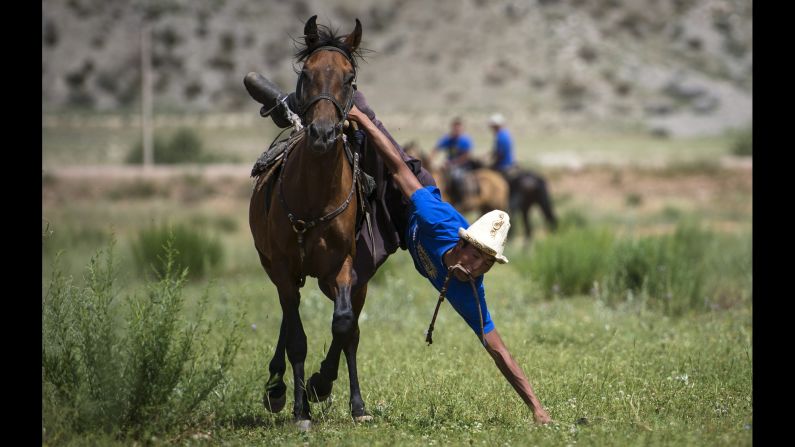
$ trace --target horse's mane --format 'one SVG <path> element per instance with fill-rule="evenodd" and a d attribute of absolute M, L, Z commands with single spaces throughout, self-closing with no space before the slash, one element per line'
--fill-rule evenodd
<path fill-rule="evenodd" d="M 360 47 L 352 51 L 350 47 L 345 44 L 344 40 L 348 35 L 338 35 L 338 30 L 333 30 L 324 25 L 317 25 L 318 39 L 312 46 L 307 46 L 303 37 L 293 39 L 298 50 L 294 55 L 296 62 L 300 63 L 305 62 L 316 49 L 325 46 L 329 46 L 337 48 L 343 51 L 348 57 L 355 69 L 358 65 L 358 60 L 364 60 L 363 52 L 369 51 Z M 301 69 L 296 69 L 297 73 Z"/>

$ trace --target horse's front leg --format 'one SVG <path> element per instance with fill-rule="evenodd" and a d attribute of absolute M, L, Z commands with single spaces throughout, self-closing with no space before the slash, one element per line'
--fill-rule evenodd
<path fill-rule="evenodd" d="M 307 352 L 307 339 L 302 324 L 299 312 L 300 294 L 298 287 L 292 280 L 278 282 L 277 286 L 285 324 L 286 346 L 286 353 L 293 369 L 294 381 L 294 408 L 293 413 L 299 429 L 308 430 L 311 426 L 310 408 L 306 392 L 304 377 L 304 364 Z"/>
<path fill-rule="evenodd" d="M 354 307 L 351 297 L 351 287 L 354 282 L 356 274 L 352 267 L 353 263 L 348 255 L 332 284 L 320 282 L 320 286 L 324 293 L 334 300 L 334 312 L 332 322 L 332 342 L 326 357 L 321 363 L 320 371 L 312 375 L 308 384 L 310 402 L 316 402 L 325 401 L 330 395 L 333 387 L 333 383 L 338 377 L 339 360 L 344 346 L 351 337 L 358 317 L 358 311 L 354 312 Z"/>
<path fill-rule="evenodd" d="M 353 269 L 353 262 L 352 258 L 349 254 L 345 259 L 342 266 L 335 279 L 334 298 L 334 309 L 332 321 L 332 335 L 335 340 L 344 341 L 353 334 L 353 330 L 356 325 L 356 321 L 351 300 L 351 290 L 354 280 L 355 271 Z"/>
<path fill-rule="evenodd" d="M 270 375 L 265 387 L 265 391 L 263 397 L 263 403 L 266 409 L 271 412 L 276 413 L 281 411 L 285 405 L 286 401 L 286 386 L 283 379 L 286 368 L 285 356 L 286 336 L 286 319 L 283 317 L 281 322 L 279 335 L 274 355 L 269 364 L 269 371 Z"/>

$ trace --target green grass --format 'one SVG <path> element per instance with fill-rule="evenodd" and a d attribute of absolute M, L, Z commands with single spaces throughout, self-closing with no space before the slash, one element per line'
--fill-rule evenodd
<path fill-rule="evenodd" d="M 751 301 L 739 300 L 728 307 L 675 318 L 635 302 L 608 306 L 603 300 L 576 294 L 565 299 L 545 299 L 540 282 L 522 267 L 520 246 L 510 246 L 507 255 L 513 263 L 494 267 L 485 280 L 490 311 L 511 352 L 527 373 L 537 394 L 558 424 L 548 427 L 535 427 L 530 413 L 500 374 L 469 328 L 446 303 L 442 306 L 436 326 L 434 346 L 425 346 L 423 333 L 432 315 L 437 293 L 415 273 L 407 253 L 397 252 L 371 287 L 360 323 L 359 374 L 365 404 L 376 420 L 365 427 L 352 424 L 347 408 L 348 382 L 343 359 L 331 406 L 313 405 L 315 426 L 310 434 L 297 433 L 290 419 L 291 391 L 285 411 L 273 416 L 261 406 L 261 395 L 281 316 L 275 289 L 245 246 L 249 235 L 240 231 L 241 253 L 253 266 L 238 272 L 229 267 L 212 278 L 213 286 L 204 315 L 208 322 L 233 312 L 245 312 L 247 319 L 237 333 L 242 341 L 227 381 L 210 396 L 200 415 L 183 430 L 152 431 L 146 435 L 156 445 L 166 442 L 200 442 L 207 435 L 213 444 L 246 445 L 316 444 L 327 445 L 399 445 L 456 444 L 561 445 L 574 443 L 590 445 L 750 445 L 753 414 L 751 403 Z M 308 338 L 307 375 L 316 371 L 332 338 L 329 329 L 332 306 L 310 278 L 302 293 L 302 318 Z M 61 430 L 45 416 L 45 445 L 81 445 L 93 439 L 102 444 L 130 444 L 132 440 L 115 440 L 94 432 L 82 434 Z M 195 312 L 208 282 L 201 280 L 185 284 L 185 314 Z M 139 289 L 142 282 L 132 279 L 118 291 L 125 295 Z M 221 331 L 210 330 L 210 348 L 224 342 Z M 751 253 L 740 247 L 728 257 L 744 259 Z M 730 275 L 737 271 L 727 260 L 724 273 Z M 292 390 L 292 375 L 288 366 L 287 385 Z M 585 418 L 588 424 L 574 423 Z"/>
<path fill-rule="evenodd" d="M 205 316 L 209 295 L 206 291 L 197 302 L 195 314 L 190 319 L 182 315 L 183 292 L 188 270 L 178 270 L 171 238 L 166 244 L 163 259 L 163 274 L 158 280 L 147 283 L 144 297 L 133 295 L 126 298 L 126 306 L 119 304 L 115 282 L 118 273 L 114 263 L 112 242 L 104 253 L 98 252 L 88 261 L 82 286 L 60 270 L 57 255 L 42 304 L 43 339 L 42 362 L 43 419 L 50 428 L 53 444 L 60 438 L 75 439 L 86 433 L 118 437 L 140 438 L 150 433 L 160 433 L 195 424 L 201 404 L 224 379 L 240 344 L 238 322 L 224 330 L 219 314 L 209 322 Z M 208 340 L 224 332 L 223 340 L 208 348 Z M 210 336 L 210 326 L 217 332 Z"/>
<path fill-rule="evenodd" d="M 556 204 L 561 223 L 559 233 L 549 234 L 535 215 L 538 230 L 529 246 L 518 238 L 506 247 L 509 264 L 495 266 L 485 279 L 489 309 L 501 335 L 556 424 L 545 427 L 534 426 L 532 416 L 477 342 L 476 336 L 447 303 L 442 305 L 430 348 L 423 339 L 439 293 L 416 273 L 408 253 L 400 251 L 391 257 L 369 285 L 368 298 L 360 322 L 362 334 L 358 358 L 360 385 L 368 411 L 376 418 L 371 425 L 354 425 L 348 412 L 349 387 L 345 361 L 341 361 L 332 405 L 312 405 L 315 426 L 309 434 L 298 433 L 291 421 L 293 374 L 287 366 L 288 403 L 282 412 L 273 416 L 260 403 L 281 318 L 277 292 L 259 263 L 248 226 L 247 197 L 209 197 L 187 202 L 167 193 L 127 200 L 112 197 L 46 202 L 43 207 L 42 238 L 43 289 L 49 282 L 54 258 L 60 250 L 63 274 L 74 276 L 73 286 L 85 288 L 84 267 L 94 252 L 115 235 L 117 257 L 116 297 L 145 296 L 146 280 L 136 275 L 132 245 L 140 230 L 158 222 L 180 223 L 218 238 L 225 257 L 207 276 L 184 283 L 182 318 L 191 322 L 200 310 L 205 321 L 215 324 L 231 314 L 245 313 L 245 319 L 234 334 L 242 340 L 226 378 L 183 425 L 165 428 L 152 421 L 136 438 L 111 436 L 100 430 L 77 431 L 62 422 L 69 415 L 44 401 L 43 445 L 307 445 L 750 445 L 753 429 L 751 216 L 747 213 L 749 196 L 738 193 L 701 206 L 673 198 L 651 208 L 654 195 L 644 195 L 641 205 L 629 208 L 621 196 L 616 210 L 587 200 L 587 191 Z M 676 314 L 654 304 L 641 285 L 655 253 L 661 259 L 674 259 L 685 272 L 699 258 L 703 274 L 697 302 L 682 301 L 696 310 Z M 331 341 L 330 324 L 333 306 L 310 277 L 302 291 L 301 316 L 308 339 L 307 377 L 317 370 Z M 543 257 L 544 244 L 570 250 L 574 260 L 550 264 L 550 271 L 573 276 L 583 286 L 554 296 L 533 264 Z M 616 272 L 619 265 L 636 268 L 617 283 L 633 294 L 592 294 L 587 271 Z M 227 333 L 210 324 L 206 349 L 216 352 L 223 346 Z M 674 291 L 690 289 L 686 275 L 673 276 Z M 704 228 L 685 227 L 677 237 L 675 228 L 693 219 L 704 223 Z M 620 245 L 623 257 L 614 258 L 599 251 Z M 730 222 L 723 230 L 711 224 Z"/>

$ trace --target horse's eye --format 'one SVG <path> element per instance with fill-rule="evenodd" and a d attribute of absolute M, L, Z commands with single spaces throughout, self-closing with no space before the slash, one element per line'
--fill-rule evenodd
<path fill-rule="evenodd" d="M 355 74 L 353 73 L 349 73 L 345 75 L 343 79 L 343 83 L 346 84 L 353 82 L 355 78 Z"/>

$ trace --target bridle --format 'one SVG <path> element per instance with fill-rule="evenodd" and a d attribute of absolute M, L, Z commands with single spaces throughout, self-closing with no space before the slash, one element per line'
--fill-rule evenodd
<path fill-rule="evenodd" d="M 343 50 L 333 46 L 321 46 L 314 50 L 309 57 L 319 51 L 335 51 L 345 56 L 353 67 L 354 75 L 350 82 L 350 86 L 349 93 L 346 98 L 344 108 L 334 96 L 328 92 L 322 92 L 306 100 L 303 97 L 304 80 L 305 75 L 303 71 L 299 75 L 296 87 L 296 97 L 299 107 L 299 114 L 302 120 L 306 122 L 306 114 L 309 108 L 320 100 L 328 100 L 335 106 L 340 118 L 335 128 L 340 136 L 344 121 L 353 105 L 353 100 L 354 94 L 357 88 L 356 82 L 357 76 L 356 68 L 350 56 Z"/>
<path fill-rule="evenodd" d="M 333 46 L 323 46 L 314 50 L 312 54 L 318 51 L 336 51 L 346 56 L 354 68 L 354 76 L 351 82 L 351 87 L 344 109 L 331 93 L 323 92 L 306 101 L 302 99 L 303 77 L 303 71 L 299 76 L 296 89 L 296 98 L 300 106 L 300 114 L 301 120 L 306 121 L 306 112 L 310 106 L 324 99 L 331 101 L 335 106 L 340 115 L 340 120 L 335 126 L 338 138 L 342 138 L 345 152 L 353 166 L 351 190 L 342 204 L 328 214 L 313 219 L 301 218 L 296 217 L 290 210 L 286 202 L 283 190 L 284 183 L 283 179 L 286 168 L 287 157 L 300 140 L 306 140 L 306 133 L 298 133 L 294 135 L 295 141 L 289 145 L 282 159 L 282 168 L 279 174 L 279 198 L 293 229 L 297 235 L 297 242 L 299 250 L 300 276 L 297 286 L 302 287 L 305 283 L 305 276 L 303 272 L 303 261 L 305 256 L 304 239 L 304 233 L 318 224 L 328 222 L 343 212 L 349 205 L 357 188 L 359 173 L 360 173 L 358 152 L 352 152 L 349 146 L 348 139 L 344 137 L 342 130 L 349 111 L 353 105 L 353 98 L 356 87 L 356 71 L 352 61 L 346 52 Z"/>

